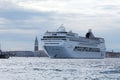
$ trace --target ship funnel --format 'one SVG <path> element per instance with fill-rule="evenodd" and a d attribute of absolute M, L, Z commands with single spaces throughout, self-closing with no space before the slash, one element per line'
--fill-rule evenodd
<path fill-rule="evenodd" d="M 63 27 L 63 23 L 57 30 L 59 32 L 65 32 L 66 31 L 64 25 Z"/>
<path fill-rule="evenodd" d="M 89 28 L 88 32 L 92 32 L 91 28 L 90 30 Z"/>
<path fill-rule="evenodd" d="M 89 28 L 88 33 L 86 33 L 86 38 L 95 38 L 95 36 L 93 34 L 91 28 L 90 30 Z"/>

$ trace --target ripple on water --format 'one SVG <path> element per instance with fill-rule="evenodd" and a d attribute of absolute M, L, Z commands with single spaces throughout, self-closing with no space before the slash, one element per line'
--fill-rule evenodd
<path fill-rule="evenodd" d="M 106 74 L 120 74 L 120 70 L 108 70 L 110 71 L 105 71 L 99 73 Z"/>
<path fill-rule="evenodd" d="M 95 60 L 97 59 L 92 60 L 86 59 L 87 60 L 79 59 L 58 59 L 40 58 L 10 58 L 10 59 L 3 61 L 4 60 L 0 60 L 0 75 L 1 79 L 6 80 L 120 80 L 120 63 L 120 59 L 102 59 L 104 60 L 99 59 Z"/>
<path fill-rule="evenodd" d="M 78 70 L 76 69 L 45 69 L 37 68 L 33 68 L 33 70 L 38 71 L 55 71 L 62 72 L 60 71 L 70 72 L 74 72 Z"/>

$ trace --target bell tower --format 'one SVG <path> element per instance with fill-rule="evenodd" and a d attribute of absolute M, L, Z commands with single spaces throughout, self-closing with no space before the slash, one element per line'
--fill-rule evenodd
<path fill-rule="evenodd" d="M 34 50 L 35 52 L 39 50 L 38 42 L 37 35 L 36 37 L 34 46 Z"/>

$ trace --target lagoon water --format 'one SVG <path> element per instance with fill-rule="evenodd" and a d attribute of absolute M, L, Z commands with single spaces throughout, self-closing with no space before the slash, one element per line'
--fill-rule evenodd
<path fill-rule="evenodd" d="M 29 58 L 23 57 L 12 57 L 14 58 L 4 59 L 0 59 L 0 80 L 120 80 L 120 60 L 119 58 L 115 58 L 97 59 L 51 59 L 46 57 L 44 58 L 27 57 Z"/>

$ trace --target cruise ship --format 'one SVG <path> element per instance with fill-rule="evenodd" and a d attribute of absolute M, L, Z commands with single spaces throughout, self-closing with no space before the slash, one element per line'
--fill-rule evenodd
<path fill-rule="evenodd" d="M 103 59 L 105 56 L 106 50 L 105 46 L 105 42 L 104 38 L 95 37 L 93 34 L 91 29 L 89 29 L 85 36 L 85 37 L 80 36 L 76 33 L 71 32 L 73 31 L 68 31 L 68 32 L 66 31 L 64 26 L 62 24 L 57 30 L 53 32 L 49 31 L 46 31 L 44 35 L 41 40 L 42 40 L 43 46 L 44 49 L 50 58 L 68 58 L 73 59 L 71 58 L 76 59 Z"/>

